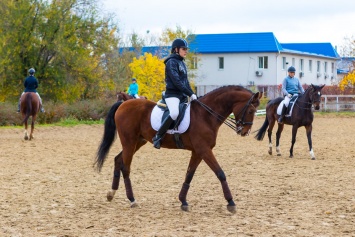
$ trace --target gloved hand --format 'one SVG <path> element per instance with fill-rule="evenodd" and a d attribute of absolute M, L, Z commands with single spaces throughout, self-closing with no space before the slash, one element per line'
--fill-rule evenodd
<path fill-rule="evenodd" d="M 290 98 L 293 96 L 290 94 L 286 95 Z"/>
<path fill-rule="evenodd" d="M 198 99 L 196 98 L 198 97 L 194 94 L 193 93 L 190 97 L 191 101 Z"/>

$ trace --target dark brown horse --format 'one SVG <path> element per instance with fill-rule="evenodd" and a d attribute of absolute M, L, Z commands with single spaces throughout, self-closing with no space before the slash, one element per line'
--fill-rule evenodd
<path fill-rule="evenodd" d="M 27 140 L 31 140 L 34 138 L 33 133 L 34 129 L 34 125 L 38 111 L 39 113 L 40 103 L 39 98 L 37 94 L 33 92 L 25 92 L 21 97 L 21 107 L 20 105 L 21 111 L 20 109 L 23 119 L 22 123 L 26 124 L 25 125 L 25 134 L 24 139 Z M 28 120 L 32 115 L 31 128 L 30 134 L 28 137 L 27 127 L 28 129 Z"/>
<path fill-rule="evenodd" d="M 278 156 L 281 156 L 279 141 L 285 124 L 292 125 L 292 142 L 290 150 L 290 158 L 294 157 L 293 156 L 293 148 L 296 141 L 296 137 L 297 131 L 299 127 L 304 126 L 305 128 L 309 146 L 309 150 L 312 160 L 315 160 L 315 157 L 312 146 L 312 140 L 311 136 L 312 130 L 312 124 L 314 116 L 313 113 L 312 106 L 314 106 L 315 110 L 319 110 L 320 106 L 321 98 L 321 91 L 324 86 L 318 86 L 311 84 L 306 90 L 304 94 L 299 96 L 293 108 L 291 117 L 285 117 L 283 120 L 284 124 L 278 124 L 278 128 L 276 134 L 276 151 Z M 268 131 L 269 145 L 269 149 L 268 153 L 272 156 L 272 141 L 271 137 L 273 128 L 278 117 L 277 113 L 277 109 L 280 103 L 284 99 L 280 97 L 273 100 L 269 101 L 266 107 L 266 117 L 264 122 L 261 128 L 257 131 L 257 135 L 254 137 L 258 140 L 262 140 L 265 134 L 266 130 Z"/>
<path fill-rule="evenodd" d="M 124 92 L 118 92 L 116 96 L 117 96 L 117 102 L 120 101 L 124 101 L 132 99 L 136 99 L 134 97 Z M 147 97 L 143 96 L 139 96 L 139 99 L 147 99 Z"/>
<path fill-rule="evenodd" d="M 191 150 L 191 156 L 186 175 L 179 197 L 182 204 L 181 208 L 186 211 L 189 209 L 186 198 L 191 181 L 198 166 L 202 160 L 211 168 L 221 183 L 225 199 L 228 203 L 227 209 L 234 214 L 236 210 L 234 201 L 226 180 L 226 176 L 217 161 L 212 151 L 213 148 L 216 144 L 216 140 L 219 127 L 224 123 L 236 130 L 236 133 L 242 136 L 248 135 L 252 126 L 255 113 L 259 104 L 262 93 L 258 92 L 254 94 L 250 91 L 240 86 L 226 86 L 215 90 L 196 100 L 191 102 L 191 122 L 189 128 L 185 133 L 181 134 L 180 138 L 186 150 Z M 151 113 L 156 103 L 149 100 L 129 100 L 125 102 L 116 102 L 110 110 L 105 121 L 105 127 L 103 137 L 96 156 L 95 164 L 99 172 L 103 165 L 111 146 L 115 139 L 116 129 L 122 145 L 122 150 L 115 158 L 114 174 L 112 186 L 112 190 L 107 195 L 107 199 L 111 202 L 119 185 L 120 176 L 122 171 L 127 197 L 131 203 L 132 208 L 137 205 L 134 197 L 130 179 L 130 168 L 133 156 L 139 149 L 149 141 L 151 143 L 156 132 L 152 127 L 150 121 Z M 174 135 L 166 134 L 162 141 L 162 148 L 178 149 L 174 139 Z M 235 116 L 235 120 L 228 118 L 232 112 Z"/>

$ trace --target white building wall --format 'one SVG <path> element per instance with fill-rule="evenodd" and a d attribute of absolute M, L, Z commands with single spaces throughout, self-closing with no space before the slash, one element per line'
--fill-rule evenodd
<path fill-rule="evenodd" d="M 226 85 L 239 85 L 246 86 L 251 85 L 258 86 L 269 86 L 280 85 L 287 74 L 287 68 L 293 65 L 296 69 L 296 75 L 300 80 L 302 84 L 311 84 L 319 85 L 323 84 L 330 85 L 335 83 L 337 77 L 336 64 L 336 60 L 320 57 L 313 57 L 306 55 L 279 53 L 231 53 L 229 54 L 207 54 L 199 55 L 198 68 L 193 71 L 198 76 L 194 79 L 198 90 L 196 95 L 201 96 L 218 87 Z M 268 56 L 268 68 L 259 68 L 258 61 L 258 57 L 263 57 Z M 219 57 L 224 57 L 224 68 L 219 70 Z M 300 78 L 300 59 L 303 59 L 303 76 Z M 287 66 L 283 67 L 283 57 L 286 57 Z M 256 76 L 256 71 L 262 71 L 262 76 Z M 312 60 L 312 70 L 309 69 L 309 60 Z M 317 60 L 320 64 L 319 73 L 317 71 Z M 327 63 L 327 69 L 325 72 L 325 63 Z"/>

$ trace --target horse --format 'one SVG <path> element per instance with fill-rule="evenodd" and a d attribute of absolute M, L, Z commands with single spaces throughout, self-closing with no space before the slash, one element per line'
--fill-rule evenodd
<path fill-rule="evenodd" d="M 124 92 L 120 92 L 122 91 L 118 92 L 116 96 L 117 98 L 117 102 L 120 101 L 124 101 L 132 99 L 137 99 L 132 96 Z M 147 99 L 147 97 L 143 96 L 139 96 L 139 99 Z"/>
<path fill-rule="evenodd" d="M 254 93 L 240 86 L 224 86 L 210 92 L 189 104 L 191 106 L 190 113 L 190 125 L 185 133 L 180 134 L 180 140 L 183 144 L 185 149 L 191 151 L 191 156 L 186 175 L 179 196 L 182 211 L 190 211 L 186 198 L 191 181 L 198 166 L 202 160 L 210 167 L 220 181 L 223 189 L 224 197 L 228 201 L 227 210 L 233 213 L 236 213 L 236 207 L 224 173 L 212 151 L 216 143 L 217 134 L 220 126 L 224 123 L 235 130 L 235 132 L 243 137 L 249 135 L 253 122 L 255 113 L 260 103 L 261 92 Z M 99 146 L 93 166 L 100 172 L 111 146 L 115 140 L 116 130 L 122 146 L 122 151 L 114 158 L 114 172 L 112 184 L 112 190 L 107 193 L 107 201 L 112 200 L 119 185 L 121 171 L 123 176 L 126 191 L 126 195 L 130 202 L 131 207 L 135 207 L 138 205 L 135 200 L 130 179 L 130 172 L 133 155 L 144 145 L 148 142 L 152 143 L 152 139 L 156 135 L 156 131 L 152 127 L 150 121 L 151 112 L 157 104 L 149 100 L 130 100 L 123 102 L 116 102 L 110 109 L 105 121 L 103 138 Z M 174 139 L 174 134 L 166 134 L 162 141 L 161 146 L 164 148 L 177 149 L 177 145 Z M 231 112 L 235 115 L 234 119 L 230 118 Z"/>
<path fill-rule="evenodd" d="M 20 111 L 23 117 L 22 124 L 25 124 L 25 130 L 24 135 L 25 133 L 24 139 L 27 140 L 31 140 L 34 138 L 33 133 L 34 129 L 34 125 L 36 118 L 37 114 L 39 111 L 40 107 L 40 103 L 39 98 L 37 94 L 33 92 L 26 92 L 21 96 L 21 100 Z M 27 127 L 28 129 L 28 120 L 32 115 L 31 128 L 30 134 L 28 137 Z"/>
<path fill-rule="evenodd" d="M 312 124 L 314 117 L 312 107 L 313 106 L 315 110 L 319 110 L 320 106 L 321 98 L 321 90 L 326 85 L 318 86 L 311 84 L 306 90 L 303 95 L 299 95 L 293 107 L 292 115 L 289 117 L 284 117 L 282 125 L 278 123 L 278 128 L 276 134 L 276 148 L 277 156 L 281 156 L 280 145 L 280 138 L 285 124 L 292 125 L 292 138 L 289 158 L 293 158 L 293 148 L 296 141 L 296 136 L 298 128 L 304 126 L 306 130 L 306 133 L 308 141 L 310 155 L 312 160 L 315 160 L 315 156 L 313 151 L 311 133 L 312 135 Z M 266 107 L 266 117 L 264 122 L 261 128 L 254 132 L 257 132 L 255 138 L 260 141 L 263 140 L 266 130 L 268 131 L 269 144 L 269 148 L 268 153 L 272 156 L 272 139 L 271 141 L 273 127 L 278 118 L 277 109 L 280 103 L 284 99 L 281 97 L 276 98 L 276 99 L 269 101 Z"/>

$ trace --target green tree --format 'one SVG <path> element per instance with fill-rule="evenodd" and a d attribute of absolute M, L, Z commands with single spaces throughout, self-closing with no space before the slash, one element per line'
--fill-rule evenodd
<path fill-rule="evenodd" d="M 111 16 L 100 17 L 98 4 L 97 0 L 10 0 L 0 2 L 1 25 L 0 34 L 1 55 L 0 62 L 0 86 L 1 101 L 8 99 L 17 99 L 23 88 L 23 80 L 29 68 L 34 67 L 37 71 L 36 75 L 40 83 L 39 91 L 44 98 L 69 102 L 80 99 L 95 98 L 114 88 L 117 71 L 115 65 L 118 60 L 117 47 L 119 39 L 116 35 L 116 27 Z"/>

